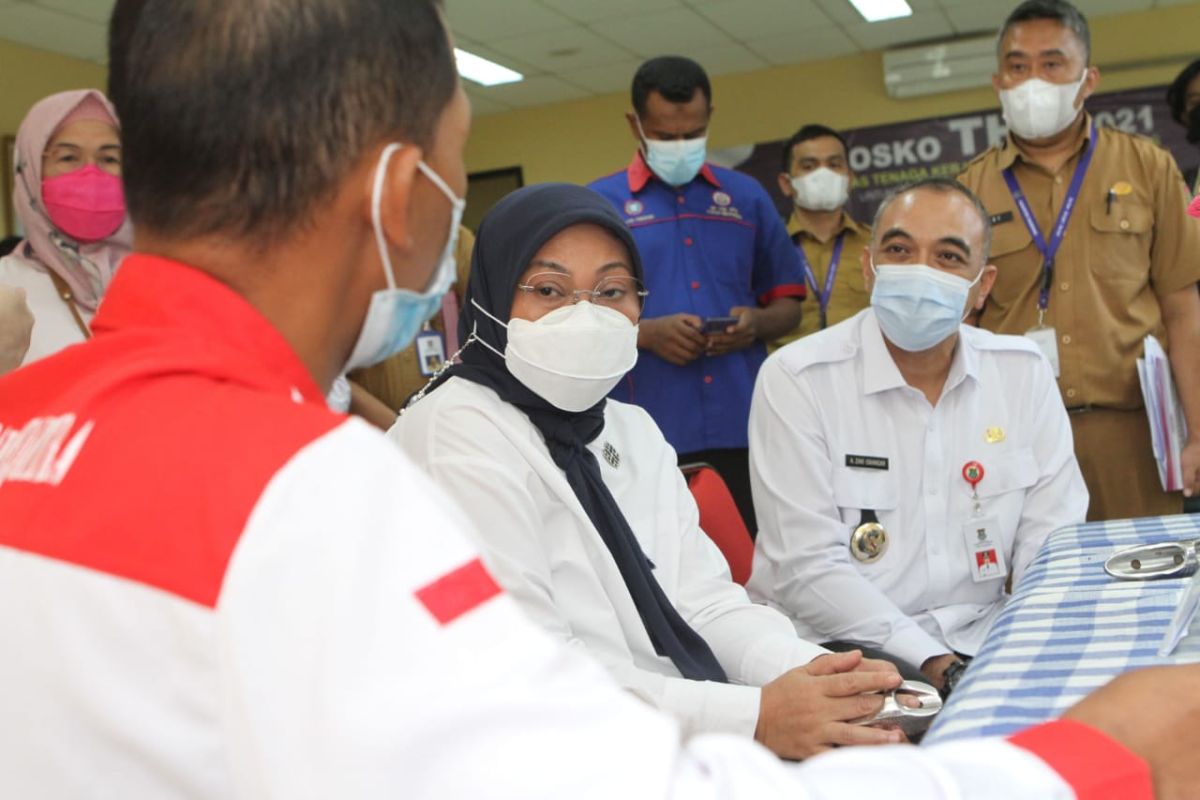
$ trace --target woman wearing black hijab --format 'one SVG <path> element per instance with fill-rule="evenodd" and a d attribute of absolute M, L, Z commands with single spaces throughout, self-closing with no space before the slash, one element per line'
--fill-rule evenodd
<path fill-rule="evenodd" d="M 632 236 L 608 202 L 586 188 L 547 183 L 522 189 L 506 197 L 483 219 L 477 238 L 459 335 L 472 340 L 456 366 L 406 410 L 389 434 L 466 510 L 474 521 L 486 562 L 499 581 L 538 624 L 601 661 L 624 687 L 680 719 L 687 732 L 722 731 L 754 735 L 782 756 L 804 757 L 833 744 L 894 742 L 899 734 L 844 723 L 877 710 L 880 697 L 862 694 L 894 687 L 900 680 L 892 667 L 851 654 L 823 655 L 823 649 L 798 639 L 790 622 L 772 609 L 752 604 L 731 577 L 721 554 L 699 528 L 697 508 L 676 466 L 676 455 L 642 409 L 604 398 L 635 362 L 642 268 Z"/>

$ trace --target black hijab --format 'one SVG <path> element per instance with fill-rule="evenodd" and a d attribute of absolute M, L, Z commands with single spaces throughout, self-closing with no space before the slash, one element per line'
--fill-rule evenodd
<path fill-rule="evenodd" d="M 522 411 L 542 434 L 550 452 L 615 561 L 657 653 L 670 658 L 684 678 L 725 682 L 727 677 L 707 644 L 681 617 L 654 578 L 653 568 L 604 482 L 596 457 L 586 446 L 603 431 L 605 399 L 581 413 L 561 411 L 526 387 L 509 372 L 502 357 L 477 343 L 462 352 L 462 363 L 451 367 L 444 377 L 457 376 L 491 388 L 502 398 Z M 465 303 L 459 323 L 459 337 L 464 342 L 472 332 L 503 354 L 507 343 L 506 329 L 477 309 L 475 302 L 499 320 L 509 320 L 515 287 L 538 250 L 558 233 L 573 225 L 587 223 L 600 226 L 624 245 L 636 278 L 643 279 L 642 266 L 632 234 L 612 206 L 601 196 L 581 186 L 557 183 L 528 186 L 508 195 L 486 214 L 477 233 Z"/>

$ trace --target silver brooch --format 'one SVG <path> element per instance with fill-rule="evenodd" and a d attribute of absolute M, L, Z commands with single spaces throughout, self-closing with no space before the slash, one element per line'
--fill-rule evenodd
<path fill-rule="evenodd" d="M 606 462 L 614 469 L 618 468 L 620 462 L 620 458 L 619 454 L 613 446 L 609 443 L 605 442 L 602 449 L 602 454 Z"/>

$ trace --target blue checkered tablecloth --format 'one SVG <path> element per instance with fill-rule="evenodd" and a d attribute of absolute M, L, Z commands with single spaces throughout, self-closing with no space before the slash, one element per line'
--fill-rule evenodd
<path fill-rule="evenodd" d="M 1065 528 L 1051 535 L 1026 572 L 961 682 L 922 744 L 975 736 L 1005 735 L 1054 717 L 1115 676 L 1129 669 L 1157 664 L 1200 662 L 1200 622 L 1196 623 L 1171 656 L 1162 659 L 1156 654 L 1187 580 L 1119 581 L 1105 574 L 1103 564 L 1114 551 L 1131 546 L 1200 537 L 1200 514 L 1092 523 Z"/>

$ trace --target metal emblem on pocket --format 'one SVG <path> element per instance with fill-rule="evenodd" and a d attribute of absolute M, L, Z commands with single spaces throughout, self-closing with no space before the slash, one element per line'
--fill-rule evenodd
<path fill-rule="evenodd" d="M 870 509 L 864 509 L 858 526 L 853 532 L 850 539 L 850 550 L 855 559 L 864 563 L 871 563 L 877 560 L 888 550 L 888 535 L 885 528 L 880 524 L 874 511 Z"/>

